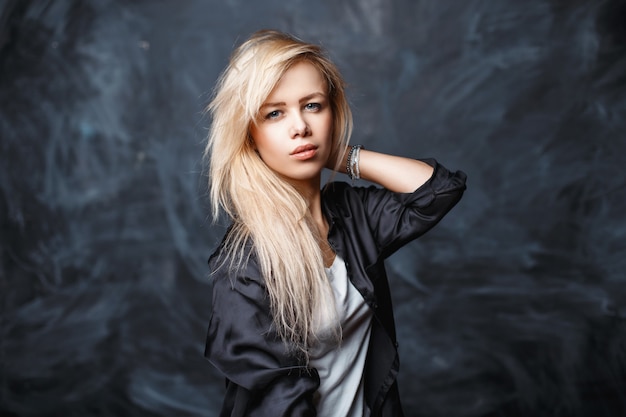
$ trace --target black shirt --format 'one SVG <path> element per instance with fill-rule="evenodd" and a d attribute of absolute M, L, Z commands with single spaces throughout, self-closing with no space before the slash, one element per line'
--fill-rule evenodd
<path fill-rule="evenodd" d="M 372 330 L 364 374 L 366 403 L 372 416 L 397 417 L 402 415 L 396 379 L 399 362 L 391 297 L 384 264 L 384 260 L 401 247 L 431 229 L 460 199 L 465 189 L 466 176 L 462 171 L 451 172 L 433 160 L 424 160 L 435 168 L 431 178 L 413 193 L 394 193 L 379 187 L 354 187 L 342 182 L 335 182 L 326 186 L 322 192 L 323 211 L 329 223 L 328 241 L 337 254 L 345 260 L 349 278 L 374 312 Z M 223 248 L 221 244 L 209 261 L 214 276 L 212 313 L 207 336 L 205 356 L 226 377 L 226 394 L 220 416 L 317 416 L 312 397 L 319 385 L 317 370 L 308 368 L 301 358 L 289 352 L 273 330 L 271 312 L 263 278 L 253 254 L 236 276 L 230 277 L 229 269 L 217 260 Z"/>

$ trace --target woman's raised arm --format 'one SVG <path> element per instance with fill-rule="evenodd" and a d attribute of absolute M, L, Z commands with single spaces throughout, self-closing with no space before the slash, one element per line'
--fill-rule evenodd
<path fill-rule="evenodd" d="M 406 193 L 410 193 L 416 190 L 427 181 L 433 175 L 433 167 L 426 163 L 418 160 L 404 157 L 390 155 L 361 148 L 358 151 L 358 169 L 360 174 L 360 178 L 377 184 L 393 192 Z M 344 162 L 340 164 L 339 171 L 343 173 L 347 173 L 348 159 L 352 156 L 350 151 L 353 146 L 348 146 L 344 155 Z"/>

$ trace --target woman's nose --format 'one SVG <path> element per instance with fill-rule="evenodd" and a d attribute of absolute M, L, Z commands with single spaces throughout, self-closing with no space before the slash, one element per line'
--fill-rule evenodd
<path fill-rule="evenodd" d="M 292 118 L 291 126 L 290 131 L 291 138 L 304 137 L 308 135 L 309 131 L 308 125 L 304 119 L 301 114 L 294 114 Z"/>

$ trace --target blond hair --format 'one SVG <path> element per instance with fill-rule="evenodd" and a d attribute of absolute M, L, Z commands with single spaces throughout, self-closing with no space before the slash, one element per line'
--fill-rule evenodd
<path fill-rule="evenodd" d="M 288 346 L 302 352 L 308 357 L 307 352 L 319 339 L 328 337 L 329 331 L 336 338 L 340 337 L 340 327 L 337 321 L 333 293 L 325 273 L 319 242 L 326 236 L 321 236 L 311 217 L 307 201 L 286 181 L 269 168 L 255 151 L 250 134 L 250 127 L 257 119 L 260 108 L 286 71 L 296 63 L 306 61 L 318 69 L 325 80 L 333 118 L 331 155 L 342 155 L 352 131 L 352 114 L 345 95 L 345 85 L 340 73 L 319 46 L 305 42 L 281 32 L 264 30 L 255 33 L 234 51 L 226 68 L 218 80 L 212 101 L 207 108 L 213 118 L 205 154 L 209 159 L 209 185 L 214 219 L 218 219 L 222 209 L 234 222 L 225 240 L 225 259 L 230 259 L 230 269 L 236 271 L 247 262 L 245 246 L 251 243 L 258 261 L 269 297 L 275 330 Z M 334 323 L 325 327 L 319 323 Z"/>

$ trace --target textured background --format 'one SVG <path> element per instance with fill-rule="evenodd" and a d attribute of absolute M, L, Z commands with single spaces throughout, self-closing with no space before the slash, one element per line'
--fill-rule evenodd
<path fill-rule="evenodd" d="M 617 0 L 452 0 L 192 1 L 50 1 L 6 0 L 0 3 L 0 315 L 0 416 L 216 416 L 222 394 L 222 381 L 202 355 L 210 307 L 206 260 L 224 229 L 210 225 L 201 153 L 208 122 L 201 112 L 234 44 L 258 28 L 274 27 L 326 46 L 348 80 L 356 124 L 354 140 L 373 149 L 416 157 L 434 156 L 450 168 L 466 170 L 469 179 L 466 197 L 436 229 L 389 259 L 402 357 L 401 388 L 408 416 L 626 416 L 626 175 L 626 2 Z"/>

